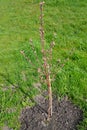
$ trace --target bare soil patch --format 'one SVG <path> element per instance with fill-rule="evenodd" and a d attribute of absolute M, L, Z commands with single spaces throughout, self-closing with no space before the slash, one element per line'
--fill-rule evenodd
<path fill-rule="evenodd" d="M 77 130 L 77 126 L 80 122 L 82 120 L 83 116 L 82 110 L 76 106 L 69 100 L 67 98 L 63 98 L 59 103 L 56 97 L 55 99 L 54 97 L 53 102 L 53 114 L 52 118 L 49 123 L 48 123 L 46 119 L 47 119 L 47 109 L 48 107 L 47 100 L 44 101 L 46 102 L 35 106 L 31 108 L 27 108 L 23 109 L 22 113 L 21 114 L 20 120 L 21 124 L 21 126 L 20 130 Z"/>

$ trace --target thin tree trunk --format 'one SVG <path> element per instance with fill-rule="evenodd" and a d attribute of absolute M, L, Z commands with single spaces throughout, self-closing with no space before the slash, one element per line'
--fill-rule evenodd
<path fill-rule="evenodd" d="M 52 116 L 52 92 L 51 81 L 50 77 L 49 66 L 46 68 L 48 68 L 48 72 L 46 76 L 48 89 L 48 95 L 49 99 L 48 110 L 48 122 Z"/>

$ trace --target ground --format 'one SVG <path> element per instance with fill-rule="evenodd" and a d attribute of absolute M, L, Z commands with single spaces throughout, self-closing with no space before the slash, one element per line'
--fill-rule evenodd
<path fill-rule="evenodd" d="M 81 110 L 76 106 L 71 103 L 71 101 L 67 100 L 66 96 L 64 99 L 62 99 L 59 103 L 58 100 L 55 98 L 53 101 L 53 115 L 51 120 L 49 121 L 51 122 L 47 122 L 47 109 L 48 105 L 47 103 L 49 102 L 45 101 L 44 104 L 40 104 L 35 106 L 31 108 L 26 108 L 22 110 L 21 116 L 20 121 L 21 119 L 21 129 L 19 130 L 77 130 L 77 126 L 83 118 L 83 114 L 82 110 Z"/>

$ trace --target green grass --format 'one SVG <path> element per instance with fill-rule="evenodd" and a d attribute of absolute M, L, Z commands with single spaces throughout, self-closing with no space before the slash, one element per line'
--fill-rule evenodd
<path fill-rule="evenodd" d="M 39 30 L 39 18 L 38 20 L 40 14 L 39 9 L 39 4 L 40 0 L 18 0 L 13 1 L 7 0 L 0 0 L 0 125 L 1 127 L 7 124 L 11 129 L 18 130 L 20 126 L 19 121 L 18 121 L 21 109 L 26 106 L 32 105 L 32 102 L 28 99 L 37 93 L 32 88 L 32 83 L 35 82 L 32 76 L 36 76 L 36 80 L 38 81 L 37 75 L 36 71 L 32 73 L 27 62 L 20 53 L 20 50 L 25 50 L 27 55 L 32 56 L 32 50 L 29 54 L 28 48 L 30 49 L 29 43 L 29 39 L 32 38 L 34 42 L 35 47 L 37 48 L 38 52 L 39 59 L 41 59 L 40 50 L 39 43 L 40 45 Z M 72 101 L 76 104 L 83 110 L 84 114 L 84 120 L 79 127 L 78 130 L 87 130 L 87 4 L 86 0 L 58 0 L 47 0 L 45 5 L 44 10 L 45 18 L 44 16 L 45 26 L 45 40 L 48 45 L 53 39 L 56 44 L 53 51 L 53 62 L 60 58 L 61 63 L 68 58 L 69 58 L 62 70 L 57 73 L 55 80 L 53 84 L 53 91 L 57 93 L 58 96 L 62 97 L 67 94 Z M 22 81 L 24 72 L 27 76 L 27 81 Z M 55 61 L 56 66 L 58 67 L 58 63 Z M 35 61 L 34 57 L 31 58 Z M 55 70 L 58 71 L 58 68 Z"/>

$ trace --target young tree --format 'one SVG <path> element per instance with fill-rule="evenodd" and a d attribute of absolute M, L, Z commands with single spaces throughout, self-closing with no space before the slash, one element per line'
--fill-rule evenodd
<path fill-rule="evenodd" d="M 53 48 L 55 44 L 53 41 L 50 45 L 50 48 L 48 49 L 46 49 L 45 44 L 44 30 L 43 17 L 43 8 L 44 2 L 40 2 L 40 32 L 41 46 L 42 59 L 43 63 L 42 61 L 43 64 L 37 69 L 39 74 L 39 77 L 42 79 L 42 76 L 45 78 L 44 81 L 44 82 L 48 89 L 48 115 L 47 119 L 49 122 L 52 116 L 52 94 L 51 79 L 51 74 L 50 76 L 51 72 L 51 64 L 50 65 L 49 60 L 51 63 L 52 58 L 52 48 Z M 21 52 L 24 57 L 29 63 L 29 65 L 30 63 L 33 68 L 33 66 L 35 67 L 33 63 L 31 62 L 30 58 L 28 58 L 24 52 L 25 51 L 21 51 Z M 34 45 L 33 47 L 32 40 L 30 40 L 31 49 L 35 52 L 35 53 L 33 53 L 36 57 L 36 53 Z M 38 54 L 36 59 L 40 59 L 38 57 Z M 41 69 L 42 67 L 43 69 L 43 70 Z M 42 72 L 42 75 L 40 75 L 41 74 Z M 39 60 L 38 62 L 40 62 Z"/>
<path fill-rule="evenodd" d="M 51 118 L 52 114 L 52 91 L 51 84 L 50 71 L 50 66 L 47 59 L 46 54 L 47 51 L 45 49 L 44 34 L 44 30 L 43 21 L 43 8 L 44 2 L 41 2 L 40 5 L 40 13 L 41 11 L 40 18 L 40 34 L 42 49 L 42 53 L 44 66 L 44 70 L 45 74 L 44 72 L 46 78 L 46 82 L 48 89 L 48 96 L 49 98 L 48 107 L 49 105 L 48 110 L 48 120 Z M 51 49 L 50 51 L 52 51 Z"/>

